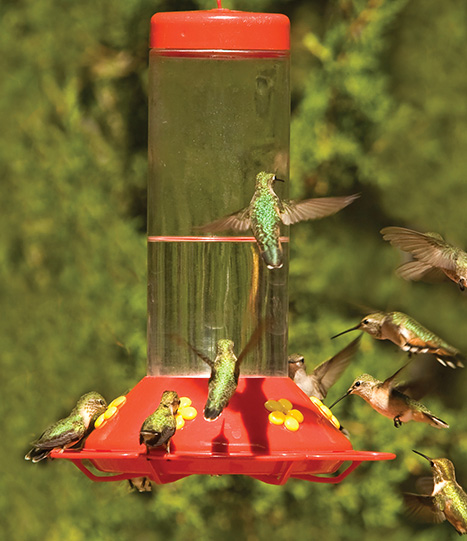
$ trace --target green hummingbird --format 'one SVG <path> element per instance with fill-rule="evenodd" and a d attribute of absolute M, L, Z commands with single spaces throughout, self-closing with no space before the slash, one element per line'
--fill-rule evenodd
<path fill-rule="evenodd" d="M 81 441 L 92 429 L 92 422 L 96 420 L 98 416 L 106 410 L 107 406 L 105 399 L 98 392 L 89 392 L 80 397 L 80 398 L 68 417 L 64 418 L 49 426 L 33 444 L 33 448 L 25 455 L 25 460 L 30 460 L 34 463 L 38 462 L 48 457 L 52 450 L 69 448 Z"/>
<path fill-rule="evenodd" d="M 144 443 L 148 449 L 164 445 L 168 454 L 170 451 L 170 439 L 175 434 L 176 428 L 176 421 L 175 416 L 178 410 L 180 400 L 177 392 L 165 390 L 163 393 L 158 407 L 151 415 L 147 417 L 140 429 L 140 443 Z"/>
<path fill-rule="evenodd" d="M 364 374 L 356 378 L 346 393 L 329 407 L 331 408 L 350 394 L 356 394 L 360 396 L 376 411 L 386 417 L 393 419 L 394 425 L 398 429 L 402 424 L 413 420 L 414 421 L 427 423 L 436 428 L 449 428 L 448 424 L 439 418 L 435 417 L 425 406 L 402 392 L 402 389 L 408 388 L 410 384 L 402 385 L 395 384 L 395 379 L 398 375 L 405 367 L 405 365 L 383 382 L 379 381 L 369 374 Z"/>
<path fill-rule="evenodd" d="M 313 369 L 310 375 L 307 375 L 304 362 L 304 357 L 299 354 L 293 354 L 288 357 L 288 375 L 305 394 L 316 397 L 322 400 L 326 397 L 329 389 L 338 379 L 347 367 L 359 348 L 361 334 L 359 336 L 339 352 L 331 358 L 321 363 Z"/>
<path fill-rule="evenodd" d="M 235 392 L 238 384 L 241 363 L 257 342 L 260 336 L 264 331 L 266 321 L 262 321 L 258 325 L 237 359 L 234 353 L 234 341 L 227 339 L 221 339 L 216 342 L 216 356 L 214 360 L 200 352 L 188 343 L 184 342 L 187 346 L 211 368 L 211 373 L 208 384 L 208 395 L 204 410 L 204 418 L 209 421 L 215 421 L 221 414 L 225 407 L 226 408 Z"/>
<path fill-rule="evenodd" d="M 405 503 L 413 514 L 432 523 L 440 523 L 446 520 L 455 528 L 459 535 L 467 534 L 467 494 L 456 481 L 454 465 L 448 458 L 433 459 L 417 451 L 412 450 L 430 462 L 433 477 L 420 479 L 421 490 L 430 492 L 426 494 L 418 494 L 408 493 L 404 494 Z"/>
<path fill-rule="evenodd" d="M 458 284 L 462 292 L 467 284 L 467 253 L 444 240 L 442 236 L 433 232 L 423 233 L 405 228 L 392 226 L 384 228 L 380 231 L 384 239 L 404 251 L 412 254 L 415 260 L 401 265 L 397 270 L 397 274 L 408 280 L 417 280 L 424 279 L 435 281 L 447 277 Z"/>
<path fill-rule="evenodd" d="M 459 350 L 450 345 L 409 316 L 401 312 L 384 312 L 380 311 L 365 316 L 358 325 L 337 334 L 331 338 L 335 338 L 349 332 L 356 330 L 361 330 L 366 332 L 376 339 L 383 340 L 389 340 L 396 344 L 404 351 L 417 354 L 426 353 L 433 354 L 442 365 L 453 368 L 464 366 L 462 362 L 465 359 Z"/>
<path fill-rule="evenodd" d="M 314 198 L 301 201 L 281 201 L 274 191 L 273 186 L 276 181 L 285 182 L 274 175 L 263 171 L 257 174 L 254 193 L 249 206 L 226 217 L 221 218 L 196 229 L 208 233 L 214 233 L 230 229 L 239 232 L 251 229 L 256 240 L 261 254 L 268 268 L 273 269 L 281 268 L 283 264 L 282 249 L 280 239 L 280 224 L 290 225 L 303 220 L 318 219 L 334 214 L 354 201 L 359 195 L 353 195 L 341 197 Z"/>

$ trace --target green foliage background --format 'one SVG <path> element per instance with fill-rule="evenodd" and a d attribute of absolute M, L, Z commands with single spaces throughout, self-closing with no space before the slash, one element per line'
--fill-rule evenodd
<path fill-rule="evenodd" d="M 444 432 L 413 423 L 395 431 L 390 420 L 379 416 L 355 396 L 340 404 L 338 414 L 351 433 L 354 448 L 397 452 L 396 461 L 361 465 L 342 485 L 328 486 L 291 480 L 283 487 L 272 487 L 245 477 L 193 477 L 156 489 L 151 498 L 128 492 L 126 484 L 92 483 L 66 461 L 34 466 L 22 460 L 30 442 L 48 423 L 66 413 L 79 395 L 94 387 L 110 399 L 132 387 L 145 373 L 146 275 L 145 223 L 147 90 L 147 36 L 150 16 L 157 11 L 216 7 L 214 0 L 13 1 L 5 0 L 0 7 L 0 168 L 2 196 L 0 201 L 1 387 L 0 415 L 3 440 L 0 450 L 0 532 L 9 540 L 115 541 L 161 539 L 333 540 L 375 539 L 427 541 L 458 538 L 450 525 L 430 526 L 413 522 L 404 515 L 400 493 L 414 488 L 415 477 L 428 474 L 428 466 L 410 451 L 413 447 L 433 456 L 447 456 L 455 462 L 459 480 L 467 486 L 467 408 L 465 394 L 466 371 L 452 371 L 427 364 L 439 384 L 425 403 L 452 427 Z M 399 309 L 411 315 L 467 353 L 466 299 L 452 283 L 435 285 L 403 282 L 392 273 L 401 256 L 380 238 L 380 227 L 399 224 L 423 231 L 437 231 L 459 246 L 466 247 L 467 96 L 467 4 L 462 0 L 224 0 L 224 7 L 287 13 L 292 23 L 292 111 L 291 172 L 293 197 L 361 192 L 361 199 L 336 217 L 293 228 L 290 280 L 290 351 L 302 351 L 311 366 L 335 353 L 346 341 L 330 342 L 331 335 L 356 323 L 366 308 Z M 341 395 L 356 375 L 366 371 L 383 380 L 400 366 L 401 354 L 389 344 L 363 337 L 361 353 L 331 393 L 331 400 Z"/>

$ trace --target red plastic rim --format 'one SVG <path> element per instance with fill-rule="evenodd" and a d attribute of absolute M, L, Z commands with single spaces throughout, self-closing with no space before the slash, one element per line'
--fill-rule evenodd
<path fill-rule="evenodd" d="M 284 14 L 273 14 L 233 11 L 226 9 L 215 9 L 204 11 L 167 12 L 157 13 L 151 18 L 150 47 L 154 49 L 165 50 L 206 50 L 210 51 L 219 50 L 246 51 L 288 51 L 290 47 L 290 21 Z"/>

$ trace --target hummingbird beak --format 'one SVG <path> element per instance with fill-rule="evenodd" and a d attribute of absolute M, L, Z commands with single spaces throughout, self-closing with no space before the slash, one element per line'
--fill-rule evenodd
<path fill-rule="evenodd" d="M 429 457 L 423 454 L 422 453 L 415 450 L 411 450 L 415 453 L 421 456 L 430 462 L 431 465 L 433 465 L 433 459 L 432 459 Z"/>
<path fill-rule="evenodd" d="M 359 324 L 351 328 L 341 332 L 331 337 L 331 339 L 333 339 L 347 333 L 352 331 L 359 330 L 361 327 L 361 323 L 359 323 Z"/>
<path fill-rule="evenodd" d="M 331 409 L 339 402 L 345 398 L 350 394 L 351 394 L 351 389 L 349 389 L 342 397 L 338 399 L 330 406 L 328 407 Z"/>
<path fill-rule="evenodd" d="M 281 178 L 274 177 L 274 181 L 279 181 L 285 183 L 285 180 L 283 179 L 279 179 Z"/>

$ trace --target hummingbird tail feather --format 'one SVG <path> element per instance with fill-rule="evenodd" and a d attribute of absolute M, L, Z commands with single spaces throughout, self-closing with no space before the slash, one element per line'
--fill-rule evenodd
<path fill-rule="evenodd" d="M 436 355 L 436 359 L 444 366 L 448 366 L 453 369 L 459 367 L 463 369 L 464 365 L 462 361 L 464 359 L 462 355 L 450 356 Z"/>
<path fill-rule="evenodd" d="M 266 264 L 269 269 L 277 269 L 283 267 L 282 254 L 281 250 L 277 251 L 277 247 L 270 248 L 266 247 L 262 253 L 262 257 Z"/>
<path fill-rule="evenodd" d="M 50 449 L 43 449 L 33 448 L 24 456 L 25 460 L 30 460 L 34 463 L 36 463 L 48 457 L 50 453 Z"/>
<path fill-rule="evenodd" d="M 221 414 L 224 408 L 222 407 L 215 406 L 208 404 L 205 405 L 204 414 L 204 418 L 208 421 L 213 421 L 217 419 Z"/>

